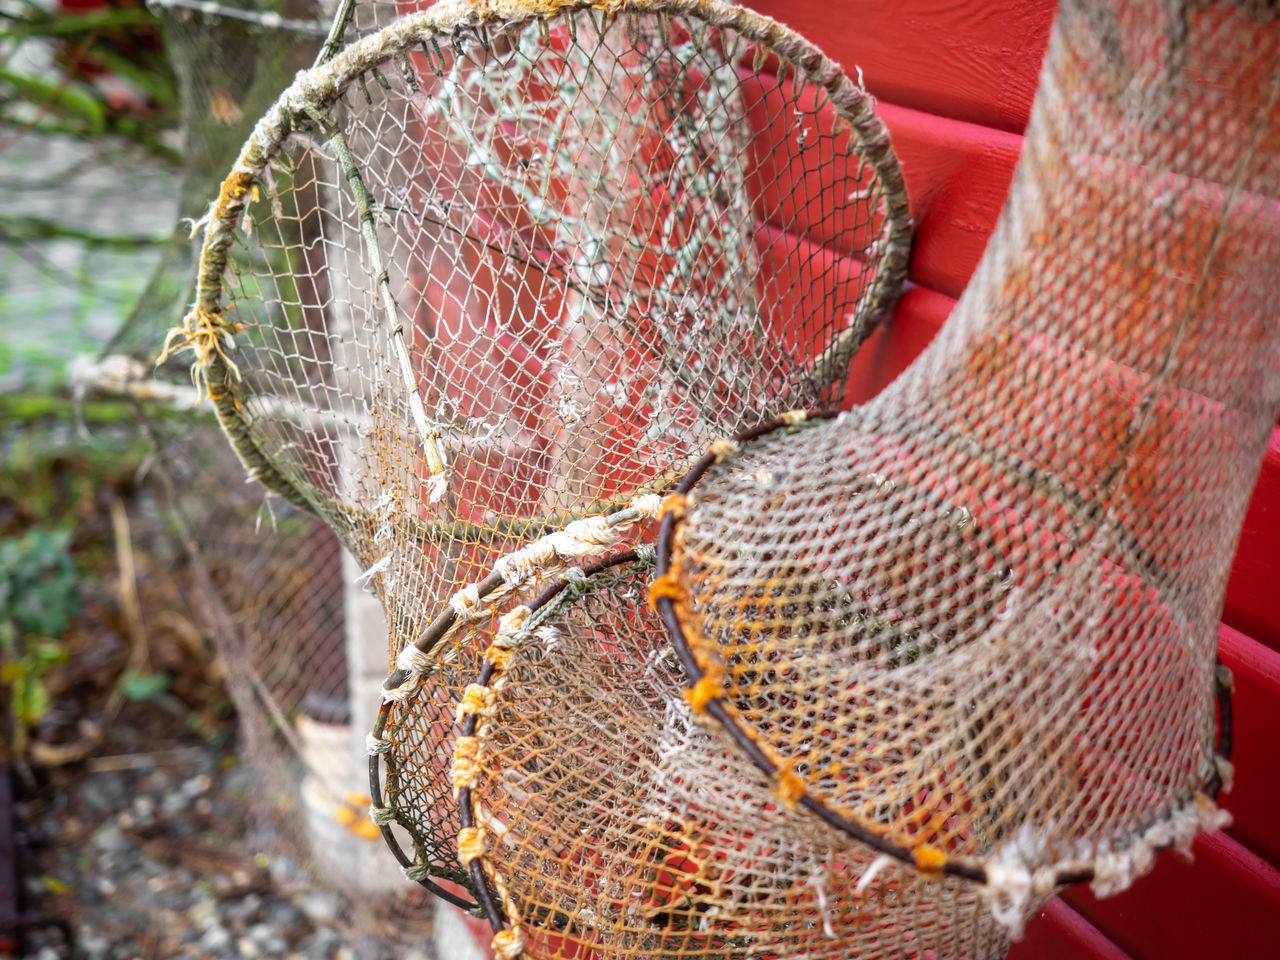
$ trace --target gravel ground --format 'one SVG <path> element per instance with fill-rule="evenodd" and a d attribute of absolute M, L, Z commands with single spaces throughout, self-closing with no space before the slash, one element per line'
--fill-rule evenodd
<path fill-rule="evenodd" d="M 196 958 L 305 958 L 309 960 L 430 960 L 430 908 L 420 900 L 399 905 L 393 918 L 376 912 L 369 898 L 346 899 L 317 885 L 292 837 L 288 812 L 297 808 L 296 797 L 283 796 L 294 769 L 271 770 L 274 786 L 261 781 L 237 744 L 239 728 L 200 610 L 193 575 L 165 523 L 166 513 L 139 477 L 139 451 L 113 432 L 103 432 L 94 455 L 60 424 L 19 450 L 19 438 L 0 432 L 0 541 L 53 522 L 75 531 L 70 546 L 79 585 L 79 612 L 55 641 L 64 656 L 44 677 L 48 707 L 31 730 L 26 754 L 10 768 L 0 762 L 0 776 L 12 776 L 21 912 L 62 921 L 71 935 L 71 943 L 55 926 L 29 930 L 19 957 L 46 960 L 65 957 L 95 960 L 192 960 Z M 0 675 L 0 759 L 13 756 L 16 739 L 9 716 L 9 681 Z M 5 460 L 6 443 L 23 455 Z M 0 821 L 0 844 L 11 826 Z"/>
<path fill-rule="evenodd" d="M 256 783 L 254 772 L 226 753 L 197 742 L 158 752 L 96 758 L 76 772 L 67 771 L 17 801 L 18 838 L 27 911 L 64 919 L 75 937 L 72 946 L 53 928 L 31 931 L 23 956 L 38 960 L 79 957 L 91 960 L 130 960 L 134 958 L 303 958 L 307 960 L 429 960 L 433 955 L 426 934 L 404 939 L 367 931 L 371 921 L 338 895 L 312 886 L 289 857 L 262 852 L 271 838 L 255 834 L 248 804 Z"/>

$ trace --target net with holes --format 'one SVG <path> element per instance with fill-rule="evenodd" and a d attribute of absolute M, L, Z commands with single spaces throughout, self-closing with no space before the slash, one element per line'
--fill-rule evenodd
<path fill-rule="evenodd" d="M 380 729 L 389 744 L 385 800 L 400 851 L 418 875 L 469 883 L 454 854 L 455 823 L 447 776 L 454 703 L 478 669 L 478 652 L 455 635 L 425 637 L 443 605 L 464 585 L 481 581 L 502 557 L 572 520 L 624 509 L 638 493 L 664 490 L 709 441 L 789 408 L 839 403 L 851 353 L 889 308 L 901 282 L 909 230 L 900 172 L 867 96 L 809 44 L 768 20 L 718 3 L 587 3 L 445 4 L 397 20 L 297 80 L 258 125 L 208 217 L 197 305 L 171 343 L 196 349 L 199 373 L 240 456 L 265 486 L 326 519 L 361 562 L 388 615 L 390 655 L 401 659 Z M 488 619 L 488 608 L 463 594 L 459 620 Z"/>
<path fill-rule="evenodd" d="M 359 891 L 376 868 L 364 869 L 357 855 L 394 864 L 365 813 L 368 803 L 358 763 L 367 720 L 358 713 L 359 705 L 344 647 L 344 632 L 360 621 L 345 610 L 342 553 L 337 537 L 322 521 L 274 498 L 264 504 L 262 487 L 245 483 L 244 470 L 211 417 L 174 414 L 199 407 L 182 360 L 151 370 L 174 313 L 190 302 L 197 267 L 189 219 L 178 225 L 144 291 L 99 362 L 76 366 L 80 389 L 138 400 L 136 424 L 157 448 L 146 472 L 172 511 L 167 518 L 188 551 L 193 568 L 206 568 L 209 578 L 195 577 L 190 606 L 216 651 L 239 727 L 237 757 L 257 775 L 259 787 L 248 798 L 264 848 L 305 869 L 309 881 L 345 892 Z M 182 139 L 181 216 L 200 217 L 257 120 L 299 69 L 313 63 L 330 25 L 312 19 L 320 12 L 314 0 L 231 0 L 226 5 L 197 0 L 154 0 L 148 5 L 161 23 L 181 98 Z M 410 891 L 404 899 L 380 898 L 377 913 L 396 911 L 400 930 L 420 929 L 425 893 Z M 344 915 L 344 925 L 379 927 L 374 911 L 358 910 Z"/>
<path fill-rule="evenodd" d="M 651 549 L 647 561 L 629 554 L 576 571 L 529 605 L 511 610 L 493 641 L 481 679 L 464 701 L 455 770 L 463 821 L 458 847 L 492 898 L 486 903 L 496 927 L 496 954 L 556 957 L 738 957 L 887 958 L 996 955 L 1007 947 L 1008 933 L 993 921 L 975 886 L 959 879 L 932 880 L 886 858 L 777 798 L 772 783 L 733 744 L 701 724 L 684 696 L 684 672 L 645 596 L 652 573 Z"/>
<path fill-rule="evenodd" d="M 1218 755 L 1216 633 L 1231 555 L 1280 398 L 1280 108 L 1280 28 L 1273 3 L 1067 2 L 1061 5 L 1013 190 L 985 258 L 941 335 L 882 396 L 842 417 L 730 450 L 689 485 L 684 517 L 671 517 L 657 594 L 690 670 L 691 696 L 772 778 L 778 791 L 843 832 L 926 871 L 956 873 L 984 884 L 995 912 L 1017 930 L 1039 897 L 1070 881 L 1092 880 L 1100 893 L 1122 889 L 1151 865 L 1153 853 L 1226 821 L 1212 801 L 1230 769 Z"/>

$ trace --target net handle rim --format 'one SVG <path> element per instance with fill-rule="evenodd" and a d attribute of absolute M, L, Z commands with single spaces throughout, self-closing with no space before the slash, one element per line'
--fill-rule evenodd
<path fill-rule="evenodd" d="M 501 891 L 488 873 L 493 869 L 488 857 L 482 853 L 470 861 L 468 868 L 482 908 L 495 935 L 515 929 L 518 924 L 498 903 L 501 898 Z M 580 568 L 581 579 L 588 580 L 611 568 L 634 563 L 641 559 L 640 551 L 628 549 L 597 560 Z M 476 807 L 473 788 L 465 785 L 458 787 L 456 794 L 460 825 L 463 830 L 475 829 L 476 823 Z M 562 576 L 543 589 L 527 606 L 529 615 L 535 614 L 558 597 L 571 584 L 569 579 Z M 459 737 L 476 737 L 479 717 L 476 713 L 469 712 L 459 715 Z M 486 657 L 476 681 L 478 685 L 488 687 L 499 671 L 497 661 Z"/>
<path fill-rule="evenodd" d="M 905 182 L 885 124 L 874 111 L 874 99 L 846 75 L 840 66 L 793 30 L 762 14 L 716 0 L 448 0 L 402 19 L 355 42 L 328 60 L 300 73 L 255 126 L 205 217 L 194 305 L 175 333 L 189 340 L 232 345 L 239 325 L 225 316 L 223 279 L 240 220 L 276 148 L 303 122 L 332 104 L 359 75 L 418 45 L 471 28 L 599 10 L 607 17 L 627 13 L 676 14 L 694 17 L 714 27 L 729 28 L 789 59 L 826 92 L 833 108 L 853 127 L 867 159 L 883 186 L 888 235 L 879 252 L 879 267 L 851 322 L 815 360 L 815 369 L 839 370 L 892 309 L 906 276 L 911 243 L 911 221 Z M 292 478 L 275 466 L 251 431 L 251 421 L 237 389 L 238 373 L 220 348 L 197 355 L 196 374 L 204 378 L 217 416 L 232 445 L 250 475 L 295 506 L 316 513 L 318 503 L 333 506 L 321 492 Z"/>
<path fill-rule="evenodd" d="M 495 933 L 503 929 L 504 914 L 494 901 L 495 896 L 479 863 L 474 862 L 468 867 L 479 903 L 469 903 L 442 889 L 428 877 L 416 878 L 417 882 L 430 892 L 471 913 L 481 910 L 487 915 Z M 640 558 L 636 550 L 628 549 L 585 565 L 581 568 L 582 576 L 589 578 L 611 567 L 633 562 Z M 384 805 L 382 781 L 382 753 L 370 753 L 368 765 L 370 795 L 374 808 Z M 402 848 L 389 823 L 380 824 L 382 836 L 398 863 L 406 870 L 415 865 Z M 561 577 L 543 590 L 529 604 L 530 611 L 535 612 L 551 601 L 569 584 L 569 580 Z M 469 787 L 462 787 L 457 798 L 463 828 L 474 825 L 474 808 Z M 372 731 L 374 740 L 383 738 L 395 701 L 383 700 Z M 491 660 L 485 660 L 475 682 L 485 686 L 490 682 L 495 666 Z M 466 713 L 461 720 L 462 735 L 467 736 L 474 734 L 476 717 Z M 495 574 L 480 583 L 483 594 L 490 592 L 500 578 Z"/>
<path fill-rule="evenodd" d="M 993 880 L 986 866 L 977 858 L 951 856 L 926 844 L 913 848 L 896 844 L 867 826 L 841 814 L 802 788 L 801 794 L 792 801 L 843 834 L 927 875 L 947 875 L 986 886 Z M 1189 795 L 1193 804 L 1199 795 L 1214 803 L 1224 786 L 1224 765 L 1228 770 L 1234 737 L 1231 677 L 1218 657 L 1213 682 L 1219 718 L 1214 761 L 1208 778 Z M 786 772 L 781 764 L 763 748 L 726 705 L 721 690 L 706 698 L 704 710 L 722 727 L 737 747 L 784 792 L 779 779 Z M 712 682 L 691 646 L 676 596 L 657 591 L 652 598 L 686 676 L 686 691 L 692 695 L 702 682 Z M 668 510 L 660 521 L 656 546 L 655 583 L 676 584 L 673 566 L 677 528 L 684 518 L 681 510 Z M 826 410 L 812 412 L 794 411 L 734 436 L 732 444 L 742 444 L 783 429 L 794 430 L 810 423 L 837 418 L 839 411 Z M 1094 865 L 1075 863 L 1053 866 L 1053 887 L 1058 888 L 1091 882 L 1097 877 Z M 686 497 L 712 466 L 721 460 L 724 453 L 713 449 L 696 462 L 677 487 L 675 497 Z M 1169 817 L 1158 815 L 1129 832 L 1130 847 L 1144 845 L 1143 834 Z M 1175 840 L 1149 846 L 1156 854 L 1174 846 Z"/>
<path fill-rule="evenodd" d="M 430 875 L 411 877 L 414 881 L 435 896 L 471 914 L 484 907 L 482 903 L 470 902 L 438 885 Z M 416 866 L 414 860 L 406 854 L 392 828 L 392 823 L 379 823 L 378 827 L 384 841 L 397 863 L 406 874 Z M 368 765 L 369 787 L 372 808 L 382 808 L 384 804 L 381 770 L 381 754 L 370 754 Z M 375 739 L 383 736 L 394 702 L 386 701 L 380 705 L 373 732 Z"/>

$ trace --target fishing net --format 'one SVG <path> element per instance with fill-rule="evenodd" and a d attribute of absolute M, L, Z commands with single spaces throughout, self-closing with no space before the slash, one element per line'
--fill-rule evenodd
<path fill-rule="evenodd" d="M 462 813 L 459 848 L 494 926 L 497 955 L 580 956 L 998 956 L 1045 900 L 1067 883 L 1090 882 L 1100 895 L 1120 891 L 1151 866 L 1156 852 L 1226 823 L 1213 798 L 1230 779 L 1229 678 L 1214 661 L 1217 622 L 1233 545 L 1280 398 L 1280 331 L 1275 312 L 1280 180 L 1280 32 L 1267 10 L 1226 6 L 1182 9 L 1127 2 L 1065 5 L 1054 33 L 1022 163 L 991 249 L 941 337 L 881 398 L 836 419 L 792 414 L 711 448 L 667 500 L 652 574 L 641 556 L 620 567 L 572 570 L 530 604 L 509 609 L 461 706 L 453 776 Z"/>
<path fill-rule="evenodd" d="M 462 701 L 454 771 L 462 816 L 459 847 L 496 929 L 495 955 L 637 957 L 898 957 L 989 956 L 1004 953 L 1009 933 L 993 920 L 974 884 L 954 878 L 931 880 L 778 799 L 771 779 L 730 741 L 704 726 L 684 695 L 685 673 L 645 597 L 653 574 L 653 549 L 642 547 L 569 572 L 529 603 L 506 612 L 497 631 L 483 630 L 490 643 L 481 675 Z"/>
<path fill-rule="evenodd" d="M 1034 907 L 1063 884 L 1090 880 L 1100 894 L 1122 889 L 1151 866 L 1154 853 L 1227 821 L 1212 800 L 1229 778 L 1225 677 L 1215 665 L 1217 623 L 1233 549 L 1280 398 L 1277 255 L 1280 251 L 1280 31 L 1275 4 L 1113 2 L 1061 4 L 1020 165 L 995 237 L 944 331 L 912 367 L 877 399 L 839 418 L 718 450 L 688 478 L 664 525 L 654 594 L 689 675 L 690 703 L 726 732 L 771 780 L 776 794 L 834 829 L 924 873 L 968 877 L 980 884 L 994 914 L 1016 932 Z"/>
<path fill-rule="evenodd" d="M 374 780 L 375 815 L 410 875 L 457 904 L 479 893 L 455 849 L 459 820 L 450 775 L 455 705 L 478 675 L 484 646 L 470 638 L 509 594 L 532 591 L 572 561 L 607 550 L 640 520 L 656 518 L 659 498 L 711 441 L 791 408 L 839 404 L 851 354 L 891 306 L 902 281 L 910 232 L 900 172 L 869 98 L 813 47 L 771 21 L 718 3 L 441 4 L 363 37 L 324 65 L 301 75 L 256 127 L 207 218 L 196 306 L 169 345 L 196 351 L 196 373 L 244 464 L 270 491 L 324 519 L 357 558 L 386 613 L 391 674 L 374 744 L 386 769 L 385 784 Z"/>
<path fill-rule="evenodd" d="M 172 495 L 160 501 L 192 567 L 208 572 L 195 578 L 191 605 L 215 650 L 238 723 L 237 757 L 255 779 L 247 798 L 254 817 L 254 840 L 284 876 L 350 895 L 340 914 L 345 928 L 387 931 L 387 914 L 394 913 L 396 933 L 416 936 L 430 920 L 425 893 L 395 875 L 395 863 L 367 814 L 369 800 L 361 763 L 364 739 L 377 705 L 361 715 L 361 683 L 380 683 L 386 667 L 379 605 L 349 583 L 357 573 L 332 530 L 313 515 L 245 482 L 244 471 L 207 406 L 201 403 L 181 360 L 152 368 L 174 315 L 191 302 L 199 244 L 192 241 L 192 221 L 203 213 L 255 123 L 299 69 L 314 63 L 330 28 L 312 0 L 278 4 L 264 0 L 228 5 L 195 0 L 152 0 L 151 9 L 161 22 L 181 94 L 182 173 L 178 212 L 184 215 L 140 298 L 100 359 L 76 363 L 74 375 L 78 392 L 129 400 L 156 455 L 148 459 L 148 477 Z M 360 639 L 373 631 L 375 657 L 362 656 Z"/>

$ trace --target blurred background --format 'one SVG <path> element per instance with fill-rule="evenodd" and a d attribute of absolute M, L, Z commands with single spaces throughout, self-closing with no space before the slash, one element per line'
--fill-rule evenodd
<path fill-rule="evenodd" d="M 359 773 L 364 733 L 350 723 L 346 642 L 352 624 L 385 647 L 378 604 L 343 577 L 341 550 L 326 527 L 251 487 L 208 410 L 198 411 L 185 366 L 152 371 L 165 336 L 190 300 L 196 247 L 190 233 L 254 122 L 300 68 L 311 65 L 329 24 L 313 0 L 233 0 L 223 5 L 186 0 L 0 0 L 0 664 L 0 957 L 229 957 L 379 958 L 431 956 L 432 908 L 401 875 L 370 821 Z"/>

